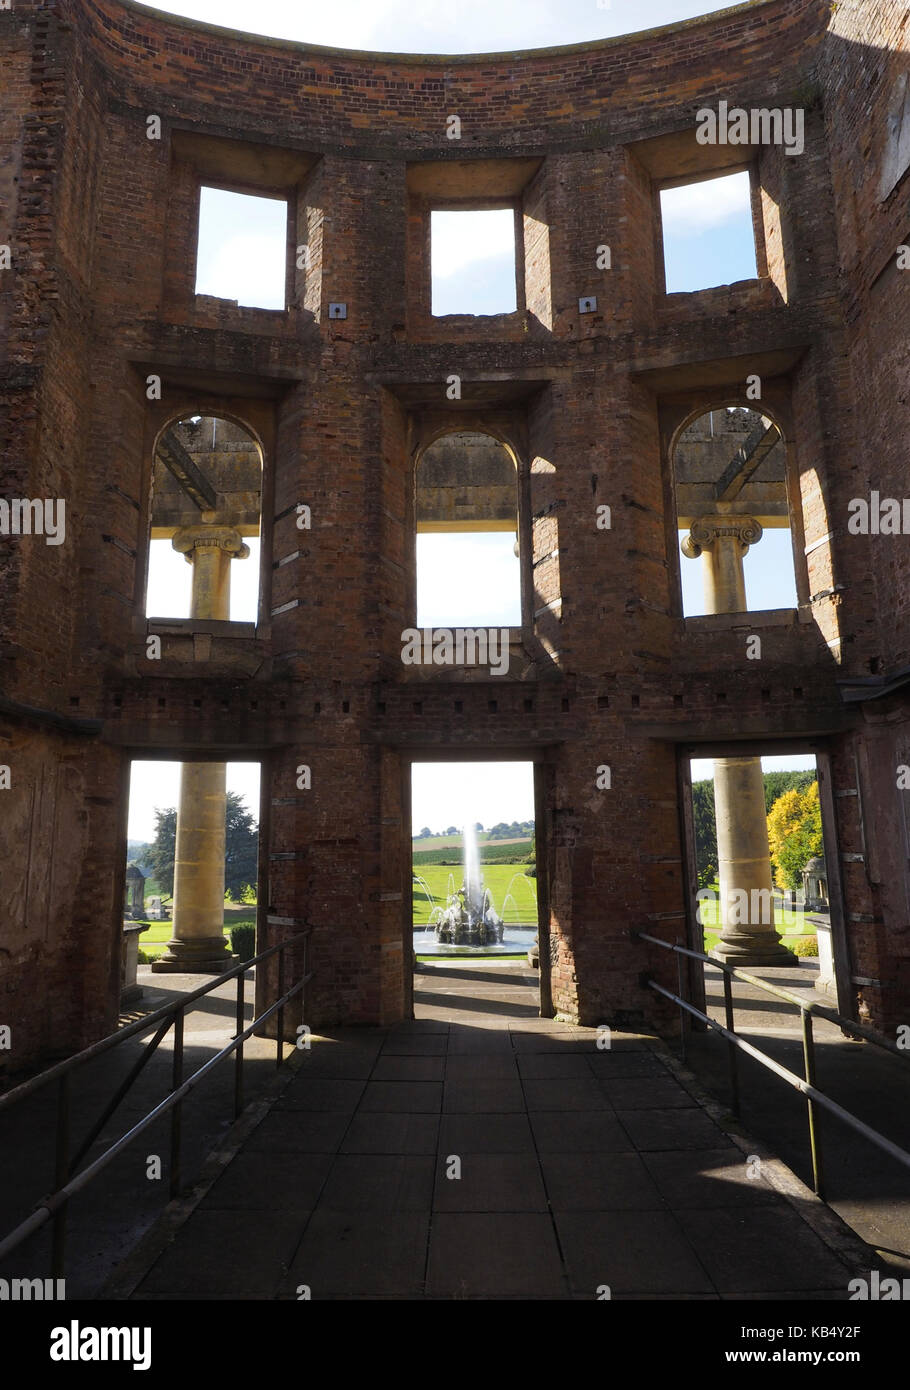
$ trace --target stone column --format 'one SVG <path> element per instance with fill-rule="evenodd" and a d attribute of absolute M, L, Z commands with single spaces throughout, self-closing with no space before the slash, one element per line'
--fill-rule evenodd
<path fill-rule="evenodd" d="M 714 759 L 714 786 L 719 868 L 721 938 L 713 954 L 721 960 L 734 965 L 787 965 L 795 958 L 783 945 L 774 928 L 773 893 L 761 763 L 755 756 Z M 682 553 L 693 560 L 704 554 L 703 581 L 706 606 L 710 613 L 746 611 L 743 560 L 750 546 L 760 540 L 763 528 L 752 516 L 718 515 L 696 519 L 682 545 Z"/>
<path fill-rule="evenodd" d="M 174 889 L 173 932 L 166 951 L 151 967 L 158 972 L 216 973 L 229 967 L 233 960 L 223 934 L 226 794 L 226 764 L 210 762 L 186 762 L 182 764 L 177 820 Z M 172 544 L 193 567 L 191 617 L 201 619 L 229 619 L 230 560 L 246 558 L 250 551 L 234 528 L 206 523 L 176 531 Z"/>

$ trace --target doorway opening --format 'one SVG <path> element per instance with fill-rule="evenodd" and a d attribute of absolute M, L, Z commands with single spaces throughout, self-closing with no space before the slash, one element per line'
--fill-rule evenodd
<path fill-rule="evenodd" d="M 476 981 L 481 992 L 483 979 L 520 983 L 533 995 L 533 1014 L 539 1011 L 539 957 L 540 923 L 545 921 L 545 876 L 538 878 L 537 806 L 540 802 L 540 775 L 532 761 L 518 760 L 414 762 L 411 771 L 411 924 L 416 1001 L 429 997 L 423 986 L 428 975 L 440 980 L 449 972 L 461 992 L 467 980 Z M 486 1011 L 508 1012 L 489 1001 Z"/>
<path fill-rule="evenodd" d="M 130 955 L 125 943 L 135 936 L 133 965 L 160 973 L 215 973 L 255 954 L 258 890 L 260 766 L 258 762 L 169 761 L 136 759 L 131 763 L 126 876 L 123 911 L 126 961 Z"/>
<path fill-rule="evenodd" d="M 729 965 L 767 977 L 782 988 L 838 1007 L 848 972 L 837 860 L 829 798 L 830 779 L 826 757 L 811 753 L 763 754 L 761 748 L 748 747 L 732 756 L 689 758 L 683 773 L 688 785 L 689 871 L 694 901 L 690 931 L 691 946 Z M 706 1012 L 723 1023 L 724 1004 L 722 971 L 693 962 L 705 992 Z M 760 994 L 733 980 L 734 997 L 759 1007 Z"/>

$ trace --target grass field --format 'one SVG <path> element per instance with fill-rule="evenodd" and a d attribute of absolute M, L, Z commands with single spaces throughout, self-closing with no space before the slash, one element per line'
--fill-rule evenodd
<path fill-rule="evenodd" d="M 522 865 L 491 865 L 483 866 L 484 885 L 492 892 L 495 908 L 507 924 L 514 925 L 522 924 L 537 925 L 536 881 L 525 876 Z M 413 921 L 415 926 L 426 926 L 433 906 L 445 908 L 450 874 L 456 891 L 462 886 L 461 868 L 438 865 L 419 865 L 417 871 L 425 881 L 432 897 L 431 903 L 421 885 L 415 883 L 413 894 Z M 503 902 L 509 891 L 515 903 L 510 902 L 507 912 L 503 912 Z"/>
<path fill-rule="evenodd" d="M 463 835 L 460 831 L 453 835 L 446 835 L 430 836 L 425 838 L 413 837 L 412 842 L 413 851 L 423 851 L 439 849 L 461 853 L 463 840 Z M 532 832 L 525 832 L 509 838 L 490 840 L 488 831 L 478 832 L 478 843 L 481 847 L 486 844 L 507 845 L 523 842 L 532 839 Z"/>
<path fill-rule="evenodd" d="M 779 936 L 793 938 L 816 935 L 814 931 L 806 927 L 803 910 L 784 909 L 775 901 L 774 916 L 775 928 Z M 719 922 L 719 905 L 717 901 L 702 900 L 700 910 L 701 919 L 703 924 L 706 953 L 714 949 L 720 937 Z M 719 892 L 719 885 L 716 880 L 712 886 L 716 894 Z"/>
<path fill-rule="evenodd" d="M 478 846 L 481 863 L 525 861 L 533 846 L 533 841 L 529 839 L 514 841 L 492 841 Z M 412 861 L 414 865 L 434 864 L 461 865 L 463 861 L 463 851 L 460 845 L 455 845 L 448 848 L 442 847 L 436 849 L 422 850 L 415 848 L 412 852 Z"/>
<path fill-rule="evenodd" d="M 146 931 L 139 935 L 139 949 L 151 957 L 161 955 L 172 935 L 172 921 L 149 923 Z M 225 908 L 225 926 L 224 935 L 228 937 L 230 927 L 244 923 L 256 923 L 256 905 L 244 905 L 237 908 Z"/>

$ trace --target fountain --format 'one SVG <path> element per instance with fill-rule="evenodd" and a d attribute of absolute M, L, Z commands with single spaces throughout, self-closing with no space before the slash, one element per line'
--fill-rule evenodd
<path fill-rule="evenodd" d="M 472 826 L 466 825 L 464 832 L 464 872 L 462 889 L 449 893 L 446 906 L 435 923 L 436 940 L 443 944 L 481 947 L 503 943 L 503 921 L 495 911 L 489 889 L 484 889 L 480 866 L 476 832 Z"/>

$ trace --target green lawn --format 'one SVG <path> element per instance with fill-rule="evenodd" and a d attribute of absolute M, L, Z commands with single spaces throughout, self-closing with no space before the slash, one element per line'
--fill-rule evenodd
<path fill-rule="evenodd" d="M 436 849 L 446 850 L 445 858 L 451 857 L 449 852 L 454 851 L 460 856 L 462 849 L 463 836 L 461 830 L 452 835 L 440 835 L 423 838 L 414 837 L 412 841 L 412 850 L 421 852 Z M 532 832 L 523 832 L 509 838 L 490 840 L 488 831 L 478 832 L 477 838 L 479 846 L 494 845 L 520 844 L 532 838 Z"/>
<path fill-rule="evenodd" d="M 146 931 L 139 935 L 139 949 L 151 956 L 161 955 L 172 935 L 172 921 L 149 922 Z M 243 905 L 235 909 L 226 907 L 224 935 L 228 937 L 230 927 L 244 923 L 256 923 L 256 905 Z"/>
<path fill-rule="evenodd" d="M 803 910 L 785 909 L 775 900 L 774 923 L 778 936 L 793 937 L 814 936 L 815 932 L 806 928 Z M 703 899 L 700 904 L 700 914 L 704 931 L 704 949 L 707 954 L 715 948 L 720 938 L 719 921 L 719 902 Z M 715 893 L 719 893 L 719 885 L 716 880 L 712 886 Z"/>
<path fill-rule="evenodd" d="M 537 925 L 536 880 L 526 877 L 522 865 L 483 865 L 482 872 L 484 883 L 491 891 L 496 910 L 508 925 Z M 462 868 L 442 865 L 422 864 L 417 866 L 417 871 L 426 883 L 432 898 L 431 902 L 420 884 L 415 882 L 413 892 L 413 921 L 415 926 L 427 926 L 430 912 L 433 906 L 445 908 L 450 874 L 456 891 L 462 886 Z M 507 910 L 503 912 L 503 902 L 509 891 L 514 901 L 510 901 Z"/>

